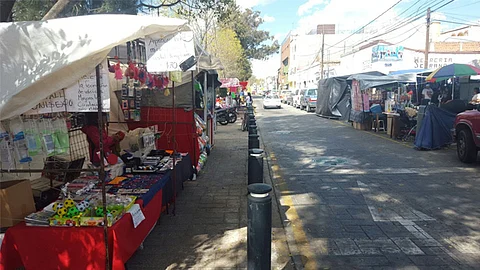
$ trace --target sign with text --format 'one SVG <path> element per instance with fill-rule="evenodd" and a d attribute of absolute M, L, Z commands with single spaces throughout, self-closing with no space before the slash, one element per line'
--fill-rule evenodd
<path fill-rule="evenodd" d="M 371 60 L 372 62 L 383 61 L 403 61 L 404 47 L 402 46 L 378 45 L 376 46 L 372 47 L 372 56 Z"/>
<path fill-rule="evenodd" d="M 97 111 L 97 92 L 96 73 L 94 70 L 93 72 L 80 78 L 74 85 L 56 92 L 45 99 L 38 104 L 28 112 L 25 114 L 41 114 L 59 112 L 92 112 Z M 109 82 L 109 74 L 106 61 L 100 64 L 101 71 L 100 72 L 100 82 L 101 84 L 103 111 L 110 111 Z"/>
<path fill-rule="evenodd" d="M 181 71 L 180 64 L 191 56 L 195 56 L 193 36 L 193 32 L 189 31 L 184 32 L 180 32 L 163 37 L 148 36 L 145 38 L 147 62 L 148 70 L 151 72 Z M 196 68 L 194 66 L 188 70 L 192 70 Z"/>

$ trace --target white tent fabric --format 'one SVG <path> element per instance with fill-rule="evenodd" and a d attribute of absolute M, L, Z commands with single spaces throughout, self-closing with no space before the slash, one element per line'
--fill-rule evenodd
<path fill-rule="evenodd" d="M 91 72 L 107 55 L 113 47 L 138 38 L 143 38 L 148 35 L 166 35 L 180 31 L 189 31 L 185 20 L 168 18 L 127 15 L 91 15 L 42 21 L 6 23 L 0 23 L 0 57 L 1 61 L 0 78 L 0 121 L 23 113 L 29 110 L 45 98 L 59 90 L 73 84 L 82 76 Z"/>

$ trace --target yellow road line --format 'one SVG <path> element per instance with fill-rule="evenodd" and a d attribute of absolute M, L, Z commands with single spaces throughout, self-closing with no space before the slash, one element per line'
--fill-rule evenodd
<path fill-rule="evenodd" d="M 281 195 L 281 205 L 289 207 L 287 211 L 286 210 L 286 215 L 291 224 L 294 238 L 301 256 L 302 263 L 305 269 L 318 269 L 315 257 L 315 254 L 310 246 L 309 242 L 303 227 L 303 224 L 297 212 L 291 195 Z M 270 159 L 272 163 L 271 167 L 275 181 L 276 185 L 275 186 L 279 188 L 281 194 L 288 194 L 288 187 L 285 180 L 282 176 L 281 170 L 279 166 L 277 165 L 277 161 L 273 151 L 270 151 Z M 327 250 L 318 251 L 322 254 L 326 254 Z"/>

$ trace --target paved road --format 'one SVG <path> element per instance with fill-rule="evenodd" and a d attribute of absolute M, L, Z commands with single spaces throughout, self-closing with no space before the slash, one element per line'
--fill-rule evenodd
<path fill-rule="evenodd" d="M 293 255 L 308 269 L 480 269 L 480 161 L 473 165 L 464 165 L 457 160 L 454 148 L 437 151 L 416 151 L 412 147 L 369 132 L 354 130 L 351 126 L 341 122 L 318 117 L 313 113 L 307 113 L 285 105 L 283 109 L 264 110 L 257 100 L 257 121 L 264 145 L 268 155 L 278 198 L 281 203 L 281 211 L 285 213 L 285 223 L 288 228 Z"/>

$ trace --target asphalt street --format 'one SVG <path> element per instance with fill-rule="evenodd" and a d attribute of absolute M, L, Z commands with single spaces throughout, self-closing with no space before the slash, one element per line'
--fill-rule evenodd
<path fill-rule="evenodd" d="M 466 165 L 457 160 L 455 147 L 436 151 L 416 151 L 412 144 L 397 142 L 377 133 L 355 130 L 348 123 L 327 119 L 284 105 L 282 109 L 263 109 L 260 98 L 255 103 L 258 128 L 267 157 L 277 197 L 287 230 L 291 252 L 297 262 L 307 269 L 480 269 L 480 161 L 472 165 Z"/>

